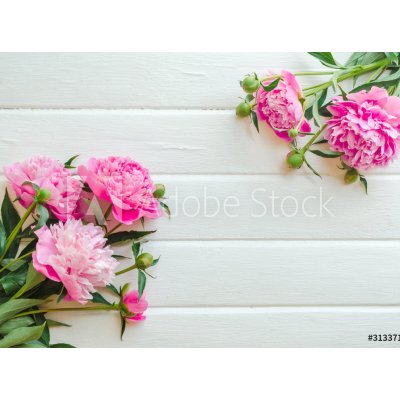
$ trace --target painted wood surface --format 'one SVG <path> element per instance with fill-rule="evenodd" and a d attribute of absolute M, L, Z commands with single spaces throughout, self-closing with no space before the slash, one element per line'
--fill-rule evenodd
<path fill-rule="evenodd" d="M 237 82 L 245 74 L 251 71 L 321 69 L 317 62 L 301 53 L 209 54 L 74 54 L 0 54 L 0 167 L 17 160 L 21 161 L 34 154 L 47 154 L 62 160 L 79 153 L 82 163 L 92 156 L 115 154 L 132 156 L 150 169 L 156 182 L 166 183 L 174 217 L 145 225 L 159 229 L 146 248 L 156 255 L 162 254 L 160 263 L 154 270 L 155 280 L 148 280 L 149 309 L 147 322 L 128 327 L 123 343 L 118 338 L 118 319 L 112 315 L 59 313 L 52 317 L 73 324 L 72 328 L 53 329 L 54 341 L 67 341 L 79 346 L 100 347 L 180 347 L 240 347 L 263 346 L 334 347 L 399 346 L 400 342 L 367 342 L 368 334 L 399 333 L 400 319 L 400 214 L 398 204 L 400 196 L 400 163 L 368 175 L 369 195 L 365 195 L 359 186 L 344 186 L 336 160 L 309 159 L 324 175 L 322 181 L 305 170 L 288 172 L 283 164 L 287 148 L 264 127 L 260 136 L 247 123 L 236 119 L 233 109 L 241 95 Z M 128 248 L 121 247 L 117 251 L 128 256 Z M 306 83 L 318 82 L 321 78 L 301 80 Z M 1 175 L 1 188 L 6 183 Z M 343 61 L 347 54 L 338 54 Z"/>

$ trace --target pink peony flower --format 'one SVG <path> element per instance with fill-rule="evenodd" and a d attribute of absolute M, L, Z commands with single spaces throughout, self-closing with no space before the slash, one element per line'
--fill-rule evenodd
<path fill-rule="evenodd" d="M 127 308 L 129 312 L 135 314 L 135 316 L 125 318 L 130 321 L 142 321 L 146 319 L 146 318 L 143 314 L 146 310 L 148 306 L 148 302 L 143 298 L 145 297 L 144 292 L 139 302 L 138 303 L 139 294 L 137 290 L 132 290 L 123 297 L 123 301 Z"/>
<path fill-rule="evenodd" d="M 83 304 L 92 298 L 91 292 L 95 291 L 97 287 L 104 287 L 112 281 L 117 262 L 112 256 L 113 252 L 109 246 L 105 247 L 106 240 L 100 227 L 90 224 L 84 225 L 81 220 L 70 219 L 64 223 L 60 222 L 49 227 L 45 226 L 36 232 L 38 239 L 36 250 L 32 255 L 34 268 L 51 280 L 63 283 L 67 292 L 66 300 L 73 300 Z"/>
<path fill-rule="evenodd" d="M 79 206 L 80 195 L 82 186 L 81 182 L 73 177 L 71 171 L 65 168 L 63 164 L 51 158 L 44 156 L 38 156 L 26 161 L 22 163 L 15 163 L 4 168 L 4 173 L 11 184 L 22 205 L 27 208 L 32 204 L 35 192 L 32 186 L 24 183 L 28 181 L 36 184 L 42 189 L 48 189 L 51 193 L 51 197 L 45 204 L 51 212 L 61 221 L 65 221 L 70 217 L 76 218 L 80 217 Z"/>
<path fill-rule="evenodd" d="M 83 166 L 78 167 L 78 173 L 87 183 L 96 196 L 112 204 L 112 212 L 116 220 L 124 224 L 130 224 L 142 217 L 146 217 L 154 219 L 161 216 L 158 200 L 154 198 L 153 193 L 156 189 L 150 177 L 148 170 L 144 168 L 139 164 L 128 157 L 119 157 L 111 156 L 111 157 L 100 159 L 93 158 L 89 160 L 87 167 Z"/>
<path fill-rule="evenodd" d="M 294 75 L 287 71 L 282 71 L 281 78 L 276 88 L 267 93 L 261 86 L 257 93 L 257 108 L 260 119 L 265 120 L 271 127 L 277 136 L 284 140 L 289 141 L 294 140 L 288 135 L 288 131 L 297 127 L 300 122 L 299 130 L 302 132 L 311 132 L 311 126 L 307 120 L 303 118 L 304 114 L 302 105 L 299 99 L 302 97 L 301 89 Z M 263 81 L 264 87 L 273 81 Z"/>
<path fill-rule="evenodd" d="M 400 143 L 400 98 L 389 96 L 386 90 L 373 86 L 369 92 L 363 91 L 347 95 L 348 100 L 343 100 L 342 96 L 334 97 L 332 106 L 328 107 L 333 116 L 328 122 L 328 127 L 326 138 L 331 148 L 335 151 L 343 152 L 342 160 L 348 165 L 354 168 L 364 170 L 376 166 L 385 166 L 397 156 Z"/>

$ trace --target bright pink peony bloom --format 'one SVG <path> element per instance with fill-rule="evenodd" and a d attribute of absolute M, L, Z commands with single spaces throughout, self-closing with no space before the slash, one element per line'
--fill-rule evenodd
<path fill-rule="evenodd" d="M 339 96 L 333 99 L 333 105 L 328 107 L 333 116 L 328 122 L 328 128 L 326 137 L 331 148 L 335 151 L 343 152 L 342 160 L 348 165 L 357 169 L 365 170 L 375 166 L 385 166 L 397 156 L 400 143 L 400 98 L 388 95 L 386 90 L 373 86 L 369 92 L 363 91 L 347 95 L 348 101 Z"/>
<path fill-rule="evenodd" d="M 139 164 L 128 157 L 118 157 L 112 156 L 104 159 L 91 158 L 88 162 L 87 167 L 83 166 L 78 167 L 78 173 L 87 183 L 96 196 L 112 204 L 112 211 L 115 219 L 124 224 L 130 224 L 142 217 L 146 217 L 154 219 L 161 216 L 159 204 L 153 195 L 155 188 L 148 171 Z"/>
<path fill-rule="evenodd" d="M 260 119 L 265 120 L 271 127 L 277 136 L 286 141 L 292 141 L 288 134 L 289 130 L 297 127 L 301 120 L 299 128 L 300 132 L 311 132 L 311 126 L 307 120 L 303 118 L 303 108 L 299 99 L 302 97 L 301 89 L 294 75 L 287 71 L 282 71 L 281 78 L 276 88 L 267 93 L 261 86 L 257 93 L 257 106 Z M 273 81 L 263 81 L 264 87 Z"/>
<path fill-rule="evenodd" d="M 127 308 L 129 312 L 135 314 L 135 316 L 125 318 L 130 321 L 142 321 L 146 319 L 146 318 L 143 314 L 146 310 L 148 306 L 148 302 L 143 298 L 145 297 L 144 292 L 139 302 L 138 303 L 139 294 L 137 290 L 132 290 L 123 297 L 123 301 Z"/>
<path fill-rule="evenodd" d="M 66 300 L 72 300 L 83 304 L 92 298 L 91 292 L 95 292 L 97 287 L 105 287 L 114 279 L 114 270 L 118 263 L 112 256 L 113 252 L 109 246 L 105 247 L 106 240 L 101 228 L 92 224 L 84 225 L 81 220 L 71 219 L 64 223 L 60 222 L 49 227 L 45 226 L 36 232 L 38 239 L 36 250 L 32 255 L 34 268 L 51 280 L 63 283 L 67 292 Z"/>
<path fill-rule="evenodd" d="M 35 191 L 31 185 L 23 183 L 28 181 L 36 184 L 42 189 L 48 189 L 51 193 L 51 197 L 45 204 L 51 212 L 61 221 L 65 221 L 70 217 L 76 218 L 80 217 L 79 206 L 80 195 L 82 186 L 81 182 L 73 177 L 71 171 L 65 168 L 63 164 L 51 158 L 44 156 L 38 156 L 26 161 L 22 163 L 15 163 L 4 168 L 5 175 L 10 182 L 20 202 L 26 209 L 32 204 Z"/>

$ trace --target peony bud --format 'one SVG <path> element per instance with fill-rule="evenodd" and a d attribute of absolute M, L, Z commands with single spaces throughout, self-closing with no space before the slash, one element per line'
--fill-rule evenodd
<path fill-rule="evenodd" d="M 245 92 L 251 94 L 257 91 L 260 86 L 260 83 L 258 79 L 254 76 L 247 76 L 242 82 L 242 87 Z"/>
<path fill-rule="evenodd" d="M 357 181 L 359 176 L 359 175 L 356 169 L 355 170 L 354 168 L 347 171 L 344 177 L 344 180 L 346 184 L 351 184 Z"/>
<path fill-rule="evenodd" d="M 139 269 L 145 269 L 151 267 L 153 263 L 153 256 L 149 253 L 141 253 L 136 260 L 136 264 Z"/>
<path fill-rule="evenodd" d="M 293 138 L 298 137 L 296 136 L 300 133 L 299 132 L 298 130 L 293 128 L 294 129 L 290 129 L 288 132 L 289 137 Z"/>
<path fill-rule="evenodd" d="M 162 184 L 156 184 L 156 189 L 153 193 L 153 196 L 158 199 L 164 197 L 165 193 L 165 186 Z"/>
<path fill-rule="evenodd" d="M 289 167 L 295 169 L 299 169 L 302 165 L 304 161 L 304 155 L 301 153 L 295 150 L 293 150 L 287 154 L 287 156 L 286 160 Z"/>
<path fill-rule="evenodd" d="M 51 192 L 47 189 L 39 189 L 36 193 L 36 200 L 40 203 L 41 203 L 45 202 L 49 200 L 51 196 Z"/>
<path fill-rule="evenodd" d="M 246 102 L 241 102 L 236 108 L 236 115 L 239 117 L 245 117 L 249 116 L 251 112 L 251 108 L 250 104 Z"/>

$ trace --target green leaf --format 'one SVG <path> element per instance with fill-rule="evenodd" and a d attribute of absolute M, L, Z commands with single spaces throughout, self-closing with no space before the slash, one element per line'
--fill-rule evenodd
<path fill-rule="evenodd" d="M 318 109 L 318 105 L 319 97 L 317 97 L 314 102 L 312 108 L 312 113 L 315 123 L 318 127 L 322 126 L 322 124 Z"/>
<path fill-rule="evenodd" d="M 323 65 L 333 68 L 340 68 L 341 66 L 336 61 L 333 56 L 331 52 L 309 52 L 307 53 L 318 59 Z"/>
<path fill-rule="evenodd" d="M 159 201 L 160 206 L 162 207 L 169 218 L 171 217 L 171 213 L 169 208 L 168 205 L 161 201 Z"/>
<path fill-rule="evenodd" d="M 109 245 L 130 240 L 137 240 L 143 237 L 153 233 L 157 231 L 154 230 L 152 231 L 126 231 L 114 233 L 109 235 L 107 239 L 107 244 Z"/>
<path fill-rule="evenodd" d="M 29 316 L 23 316 L 21 317 L 20 317 L 9 320 L 1 325 L 0 326 L 0 335 L 4 336 L 11 332 L 13 330 L 22 327 L 26 327 L 32 325 L 34 322 L 33 318 Z"/>
<path fill-rule="evenodd" d="M 146 284 L 146 276 L 142 270 L 138 270 L 138 295 L 139 293 L 138 302 L 139 302 L 143 294 Z"/>
<path fill-rule="evenodd" d="M 28 243 L 28 245 L 23 249 L 19 255 L 20 256 L 26 255 L 28 253 L 34 250 L 35 250 L 38 239 L 37 238 Z"/>
<path fill-rule="evenodd" d="M 20 221 L 20 217 L 18 213 L 15 209 L 10 199 L 7 188 L 1 209 L 1 214 L 3 223 L 7 236 L 8 237 Z M 9 258 L 14 258 L 17 253 L 20 242 L 20 239 L 16 238 L 13 242 L 8 251 L 6 255 Z"/>
<path fill-rule="evenodd" d="M 0 305 L 0 324 L 10 319 L 19 313 L 29 308 L 42 304 L 46 300 L 32 299 L 12 299 Z"/>
<path fill-rule="evenodd" d="M 140 252 L 140 248 L 141 246 L 140 242 L 133 242 L 132 247 L 132 252 L 134 256 L 135 261 L 138 256 Z"/>
<path fill-rule="evenodd" d="M 41 336 L 45 327 L 45 323 L 40 326 L 26 327 L 21 327 L 16 329 L 12 331 L 1 340 L 0 341 L 0 348 L 6 348 L 22 344 L 23 343 L 35 340 L 38 340 Z"/>
<path fill-rule="evenodd" d="M 386 57 L 387 57 L 390 62 L 395 64 L 398 65 L 399 60 L 398 58 L 400 53 L 394 52 L 385 52 Z"/>
<path fill-rule="evenodd" d="M 323 150 L 318 149 L 314 150 L 309 150 L 309 151 L 318 156 L 325 158 L 335 158 L 339 157 L 344 154 L 343 153 L 329 150 Z"/>
<path fill-rule="evenodd" d="M 91 293 L 92 295 L 92 297 L 91 302 L 96 303 L 104 304 L 107 305 L 111 305 L 111 303 L 104 298 L 100 293 L 96 292 L 95 293 Z"/>
<path fill-rule="evenodd" d="M 22 271 L 16 270 L 18 271 L 10 272 L 4 276 L 0 279 L 0 282 L 4 290 L 7 295 L 11 295 L 15 293 L 25 284 L 27 272 L 26 270 L 20 270 Z"/>
<path fill-rule="evenodd" d="M 75 346 L 65 343 L 59 343 L 51 345 L 50 344 L 50 348 L 75 348 Z"/>
<path fill-rule="evenodd" d="M 45 324 L 41 337 L 40 336 L 39 341 L 43 343 L 46 347 L 48 347 L 50 342 L 50 332 L 48 324 L 47 326 L 47 321 L 44 315 L 45 314 L 40 313 L 38 314 L 34 314 L 33 317 L 37 326 L 44 324 Z"/>
<path fill-rule="evenodd" d="M 34 230 L 36 231 L 37 230 L 44 226 L 47 222 L 49 218 L 49 212 L 47 208 L 43 205 L 42 204 L 38 204 L 36 207 L 36 212 L 39 216 L 37 223 Z"/>
<path fill-rule="evenodd" d="M 347 95 L 347 94 L 339 84 L 338 87 L 341 93 L 343 100 L 347 101 L 348 100 Z"/>
<path fill-rule="evenodd" d="M 368 194 L 368 185 L 367 181 L 365 177 L 360 175 L 360 181 L 364 189 L 366 194 Z"/>
<path fill-rule="evenodd" d="M 246 103 L 247 102 L 252 102 L 250 101 L 254 100 L 254 96 L 251 94 L 247 94 L 245 98 Z"/>
<path fill-rule="evenodd" d="M 35 341 L 30 341 L 20 345 L 14 347 L 23 348 L 45 348 L 49 347 L 45 345 L 45 344 L 38 340 L 33 340 Z"/>
<path fill-rule="evenodd" d="M 28 257 L 25 259 L 18 260 L 6 258 L 1 261 L 0 264 L 3 268 L 4 267 L 7 265 L 9 265 L 7 268 L 8 271 L 12 271 L 13 272 L 17 270 L 28 263 Z"/>
<path fill-rule="evenodd" d="M 30 264 L 28 270 L 25 283 L 15 295 L 16 298 L 21 296 L 24 293 L 28 291 L 38 285 L 46 279 L 46 277 L 35 269 L 32 264 Z"/>
<path fill-rule="evenodd" d="M 158 258 L 153 260 L 153 262 L 151 266 L 153 266 L 157 265 L 159 261 L 161 256 L 159 257 Z"/>
<path fill-rule="evenodd" d="M 264 90 L 264 91 L 269 92 L 275 89 L 278 85 L 281 79 L 282 78 L 278 78 L 272 82 L 266 86 L 265 87 L 261 81 L 260 84 Z"/>
<path fill-rule="evenodd" d="M 48 327 L 57 327 L 61 326 L 66 327 L 71 327 L 71 325 L 61 322 L 49 319 L 47 319 L 47 323 Z"/>
<path fill-rule="evenodd" d="M 345 64 L 346 67 L 355 66 L 353 65 L 358 65 L 361 60 L 366 53 L 367 52 L 354 52 L 350 57 Z"/>
<path fill-rule="evenodd" d="M 317 101 L 318 101 L 318 112 L 321 116 L 321 108 L 326 99 L 327 95 L 328 89 L 324 89 L 320 94 Z M 308 120 L 310 120 L 313 116 L 313 104 L 309 107 L 307 108 L 304 114 L 305 118 Z"/>
<path fill-rule="evenodd" d="M 121 320 L 121 331 L 120 336 L 121 340 L 122 340 L 124 332 L 125 332 L 126 326 L 126 322 L 125 317 L 121 312 L 120 316 Z"/>
<path fill-rule="evenodd" d="M 304 161 L 309 169 L 317 176 L 322 179 L 321 175 L 312 167 L 306 159 L 304 159 Z"/>
<path fill-rule="evenodd" d="M 362 90 L 367 90 L 371 89 L 372 86 L 387 88 L 397 83 L 400 79 L 400 70 L 399 70 L 389 75 L 385 76 L 371 82 L 367 82 L 353 89 L 352 89 L 350 93 L 353 93 L 358 92 Z"/>
<path fill-rule="evenodd" d="M 258 121 L 257 113 L 255 111 L 251 111 L 251 119 L 253 123 L 257 130 L 257 132 L 259 132 L 259 128 Z"/>
<path fill-rule="evenodd" d="M 5 228 L 1 220 L 0 221 L 0 255 L 3 254 L 5 248 L 6 240 L 7 236 Z"/>
<path fill-rule="evenodd" d="M 119 296 L 119 294 L 120 294 L 118 290 L 114 285 L 110 284 L 109 285 L 105 286 L 117 295 Z"/>
<path fill-rule="evenodd" d="M 68 169 L 75 168 L 72 165 L 72 163 L 75 159 L 79 157 L 79 155 L 79 154 L 72 157 L 65 162 L 64 167 Z"/>

